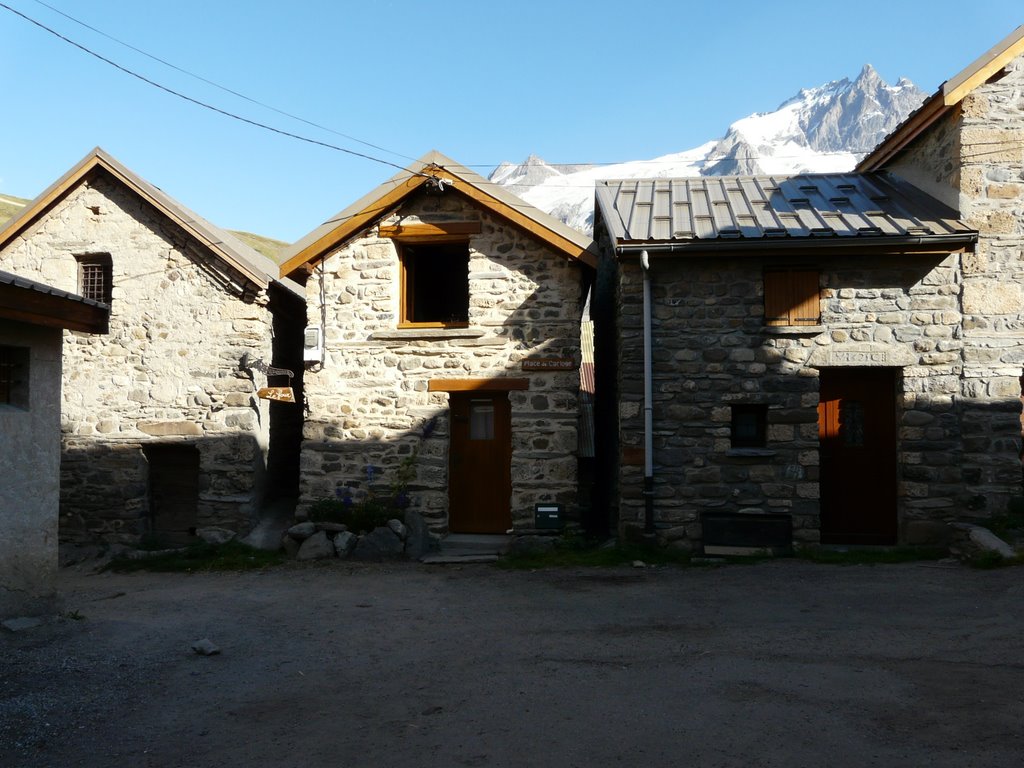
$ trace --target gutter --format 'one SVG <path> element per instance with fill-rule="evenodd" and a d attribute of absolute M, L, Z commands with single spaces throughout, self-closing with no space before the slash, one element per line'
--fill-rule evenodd
<path fill-rule="evenodd" d="M 651 536 L 654 532 L 654 512 L 653 508 L 654 496 L 653 455 L 653 397 L 652 318 L 650 264 L 647 249 L 640 253 L 640 260 L 643 271 L 643 332 L 644 366 L 644 482 L 643 490 L 644 506 L 644 533 Z"/>
<path fill-rule="evenodd" d="M 720 251 L 745 252 L 753 257 L 766 251 L 781 250 L 790 252 L 802 250 L 820 250 L 824 248 L 837 248 L 849 247 L 863 249 L 871 249 L 872 253 L 877 253 L 880 247 L 892 250 L 896 247 L 957 245 L 964 247 L 978 242 L 978 232 L 972 231 L 958 234 L 943 235 L 909 236 L 890 238 L 882 236 L 874 237 L 824 237 L 756 239 L 734 238 L 727 241 L 714 240 L 616 245 L 615 252 L 620 256 L 640 256 L 644 254 L 685 253 L 689 252 L 698 255 Z"/>

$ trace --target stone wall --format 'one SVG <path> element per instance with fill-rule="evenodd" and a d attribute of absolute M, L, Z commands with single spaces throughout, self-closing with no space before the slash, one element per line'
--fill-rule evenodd
<path fill-rule="evenodd" d="M 0 538 L 0 618 L 44 612 L 52 608 L 56 587 L 59 488 L 61 339 L 60 331 L 0 319 L 0 344 L 29 349 L 28 407 L 0 404 L 0 518 L 3 534 Z"/>
<path fill-rule="evenodd" d="M 681 546 L 700 540 L 699 514 L 704 511 L 760 511 L 792 514 L 796 541 L 811 544 L 819 540 L 818 370 L 833 366 L 897 368 L 898 372 L 898 456 L 901 472 L 897 494 L 901 541 L 916 520 L 952 520 L 964 515 L 977 496 L 1008 492 L 1005 481 L 960 468 L 975 447 L 977 409 L 990 406 L 962 396 L 970 352 L 963 337 L 965 314 L 961 304 L 962 256 L 871 256 L 865 254 L 804 259 L 804 268 L 821 270 L 821 326 L 772 328 L 764 326 L 763 271 L 770 263 L 758 258 L 652 258 L 653 302 L 655 518 Z M 620 524 L 643 521 L 643 420 L 642 273 L 636 261 L 625 260 L 619 271 L 619 442 Z M 764 455 L 746 456 L 730 452 L 730 405 L 767 404 L 767 450 Z M 984 421 L 989 446 L 1001 445 L 1010 462 L 1016 458 L 1016 422 L 992 417 Z M 997 465 L 1002 459 L 991 454 L 989 461 Z"/>
<path fill-rule="evenodd" d="M 916 140 L 889 169 L 952 205 L 966 223 L 981 233 L 974 253 L 963 256 L 962 312 L 963 369 L 958 402 L 964 413 L 964 476 L 974 485 L 969 507 L 981 515 L 1002 511 L 1008 494 L 1020 494 L 1021 469 L 1017 455 L 1020 445 L 1020 430 L 1013 427 L 1019 417 L 1020 378 L 1024 363 L 1024 107 L 1024 56 L 1012 61 L 1003 77 L 980 86 L 966 96 L 959 108 Z"/>
<path fill-rule="evenodd" d="M 505 377 L 529 378 L 529 389 L 509 392 L 512 416 L 512 516 L 516 527 L 532 526 L 535 502 L 562 502 L 571 516 L 575 514 L 577 488 L 576 477 L 578 370 L 524 373 L 520 362 L 530 356 L 579 360 L 579 326 L 581 311 L 581 268 L 525 232 L 472 205 L 455 192 L 441 196 L 420 194 L 408 199 L 399 210 L 329 255 L 310 277 L 306 287 L 310 324 L 326 326 L 326 352 L 323 367 L 307 370 L 304 385 L 309 409 L 303 442 L 301 491 L 304 504 L 338 495 L 345 486 L 365 492 L 369 482 L 382 489 L 395 482 L 403 460 L 416 450 L 414 477 L 410 483 L 412 505 L 436 531 L 446 530 L 448 498 L 448 394 L 428 391 L 430 380 Z M 481 232 L 469 237 L 469 327 L 464 329 L 398 329 L 400 265 L 396 243 L 379 235 L 378 224 L 392 224 L 401 222 L 479 221 Z"/>
<path fill-rule="evenodd" d="M 268 407 L 254 395 L 266 379 L 238 370 L 242 354 L 271 361 L 271 320 L 265 295 L 136 195 L 104 175 L 92 175 L 0 253 L 0 268 L 76 293 L 80 292 L 76 255 L 110 254 L 113 280 L 110 332 L 105 335 L 65 333 L 62 414 L 63 439 L 61 533 L 68 538 L 95 536 L 132 541 L 143 529 L 148 512 L 147 467 L 141 448 L 152 441 L 195 443 L 201 454 L 198 524 L 242 528 L 249 525 L 258 505 L 267 444 Z"/>

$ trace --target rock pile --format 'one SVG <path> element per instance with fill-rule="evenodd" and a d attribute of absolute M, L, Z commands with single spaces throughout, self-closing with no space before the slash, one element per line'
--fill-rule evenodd
<path fill-rule="evenodd" d="M 355 533 L 342 523 L 305 521 L 289 527 L 282 536 L 282 547 L 289 556 L 301 560 L 336 558 L 375 562 L 394 559 L 419 559 L 429 553 L 439 549 L 438 540 L 430 532 L 423 518 L 415 511 L 406 511 L 405 520 L 391 519 L 386 524 L 366 533 Z"/>

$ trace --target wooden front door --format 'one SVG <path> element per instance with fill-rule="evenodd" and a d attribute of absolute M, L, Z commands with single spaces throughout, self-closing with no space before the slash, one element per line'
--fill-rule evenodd
<path fill-rule="evenodd" d="M 831 368 L 821 370 L 819 413 L 821 507 L 821 534 L 823 543 L 840 544 L 895 544 L 897 534 L 896 370 L 892 369 Z"/>
<path fill-rule="evenodd" d="M 510 403 L 506 392 L 469 392 L 450 394 L 451 430 L 449 460 L 449 531 L 461 533 L 504 533 L 511 528 L 510 498 L 511 494 L 511 434 Z"/>
<path fill-rule="evenodd" d="M 200 455 L 197 447 L 185 445 L 167 445 L 153 444 L 143 448 L 149 467 L 149 533 L 158 540 L 167 543 L 182 543 L 194 539 L 198 512 Z"/>

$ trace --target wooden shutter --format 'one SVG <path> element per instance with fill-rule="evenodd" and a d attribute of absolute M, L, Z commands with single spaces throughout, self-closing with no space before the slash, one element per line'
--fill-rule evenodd
<path fill-rule="evenodd" d="M 816 325 L 820 322 L 819 276 L 817 271 L 797 270 L 772 270 L 764 272 L 764 290 L 765 324 L 769 326 Z"/>
<path fill-rule="evenodd" d="M 790 313 L 790 325 L 816 325 L 820 323 L 819 276 L 818 271 L 790 271 L 791 279 L 793 304 Z"/>

